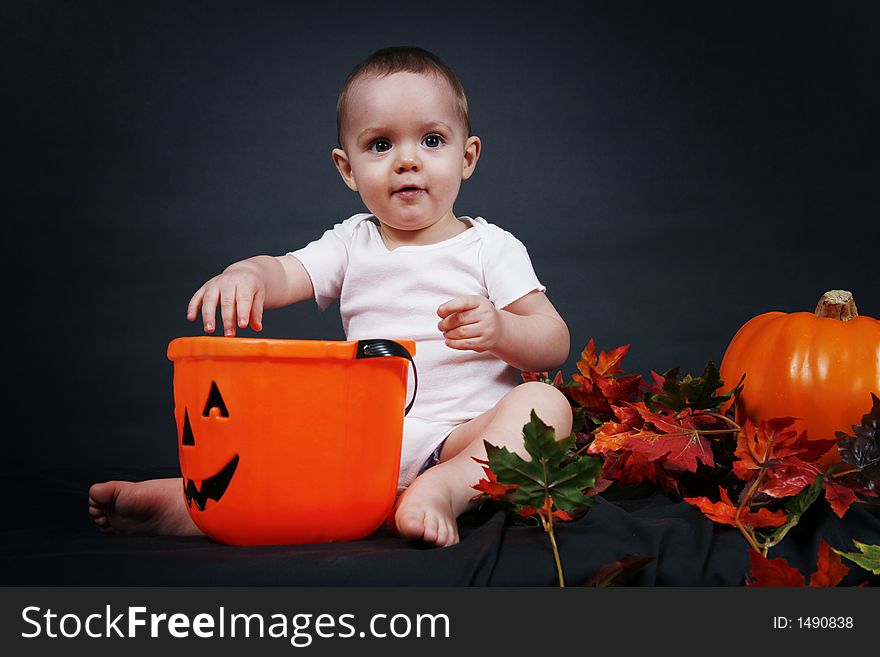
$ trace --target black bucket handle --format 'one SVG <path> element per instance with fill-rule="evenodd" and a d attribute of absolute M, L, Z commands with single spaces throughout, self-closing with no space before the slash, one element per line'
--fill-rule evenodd
<path fill-rule="evenodd" d="M 418 379 L 417 370 L 411 354 L 404 346 L 399 343 L 392 340 L 384 339 L 357 340 L 356 360 L 357 359 L 393 356 L 406 358 L 412 366 L 414 377 L 414 386 L 413 397 L 405 409 L 405 416 L 410 411 L 415 401 L 418 387 Z"/>

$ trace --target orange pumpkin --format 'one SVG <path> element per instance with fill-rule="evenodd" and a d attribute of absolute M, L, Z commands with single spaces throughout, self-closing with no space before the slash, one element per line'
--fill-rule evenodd
<path fill-rule="evenodd" d="M 833 438 L 837 430 L 851 433 L 852 428 L 871 407 L 871 393 L 880 394 L 880 320 L 859 315 L 851 293 L 840 290 L 825 292 L 814 313 L 767 312 L 751 319 L 734 336 L 725 353 L 719 372 L 730 388 L 746 374 L 737 419 L 741 423 L 747 418 L 755 422 L 771 418 L 788 416 L 800 418 L 799 430 L 807 429 L 810 438 Z M 826 460 L 838 460 L 834 452 Z"/>

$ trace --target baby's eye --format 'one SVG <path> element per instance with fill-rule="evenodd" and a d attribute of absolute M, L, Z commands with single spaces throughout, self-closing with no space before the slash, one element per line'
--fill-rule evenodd
<path fill-rule="evenodd" d="M 369 150 L 380 153 L 386 152 L 391 148 L 391 144 L 388 140 L 384 139 L 378 139 L 373 142 L 369 145 Z"/>
<path fill-rule="evenodd" d="M 443 138 L 439 135 L 435 134 L 431 134 L 426 136 L 423 140 L 424 145 L 429 148 L 437 148 L 443 144 L 444 142 Z"/>

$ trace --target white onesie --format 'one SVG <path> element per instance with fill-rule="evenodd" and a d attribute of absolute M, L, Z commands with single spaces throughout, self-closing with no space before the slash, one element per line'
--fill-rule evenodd
<path fill-rule="evenodd" d="M 348 340 L 377 338 L 414 340 L 417 345 L 415 361 L 419 374 L 418 396 L 405 421 L 399 487 L 406 487 L 415 477 L 426 460 L 455 427 L 491 409 L 519 380 L 518 371 L 490 353 L 449 349 L 438 327 L 437 307 L 454 298 L 466 295 L 486 296 L 499 310 L 534 290 L 543 291 L 547 289 L 538 281 L 525 247 L 513 235 L 479 217 L 460 217 L 471 228 L 447 240 L 429 245 L 407 245 L 388 250 L 379 232 L 377 219 L 371 214 L 356 214 L 327 232 L 319 239 L 290 254 L 302 262 L 312 281 L 316 301 L 322 310 L 339 297 L 343 327 Z"/>

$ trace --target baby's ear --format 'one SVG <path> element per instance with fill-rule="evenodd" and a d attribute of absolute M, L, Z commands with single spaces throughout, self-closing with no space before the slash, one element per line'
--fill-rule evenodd
<path fill-rule="evenodd" d="M 358 192 L 356 181 L 354 177 L 349 159 L 345 151 L 339 148 L 334 148 L 331 153 L 332 160 L 346 185 L 353 191 Z"/>
<path fill-rule="evenodd" d="M 465 143 L 463 161 L 462 180 L 466 180 L 471 177 L 474 171 L 481 152 L 481 142 L 479 138 L 475 136 L 469 136 Z"/>

